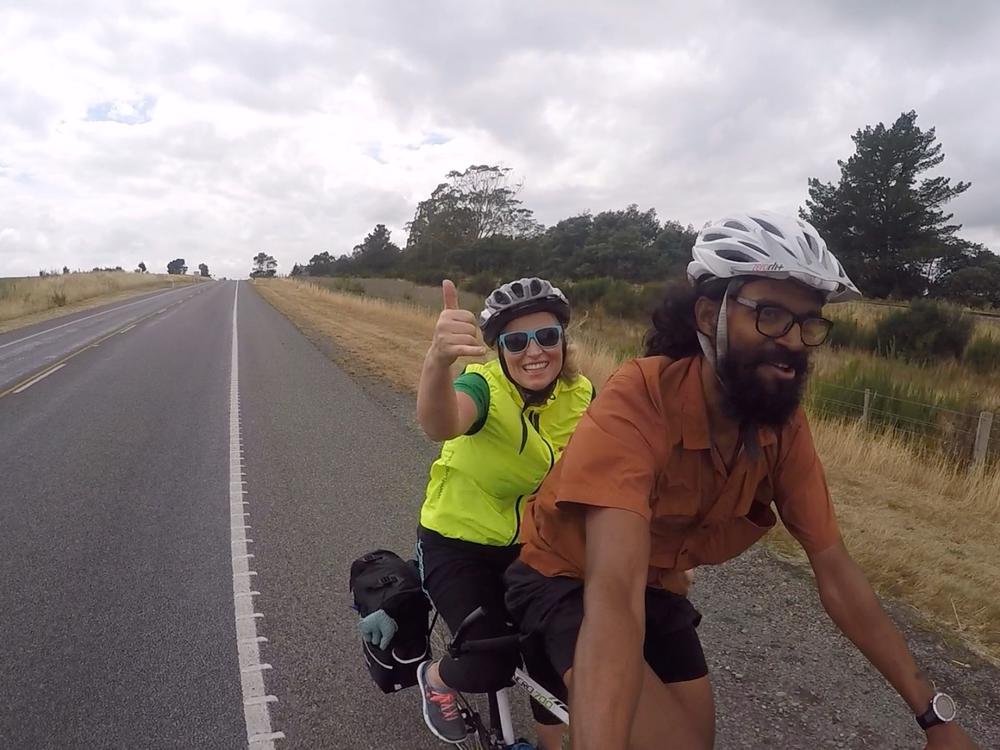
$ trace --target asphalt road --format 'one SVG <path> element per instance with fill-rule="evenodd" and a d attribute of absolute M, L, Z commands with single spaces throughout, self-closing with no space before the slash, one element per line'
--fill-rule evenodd
<path fill-rule="evenodd" d="M 163 313 L 206 289 L 207 285 L 201 284 L 186 284 L 177 289 L 160 290 L 121 302 L 93 308 L 52 320 L 0 334 L 0 391 L 21 385 L 26 376 L 42 374 L 46 369 L 59 366 L 64 360 L 82 347 L 99 341 L 134 323 Z"/>
<path fill-rule="evenodd" d="M 231 345 L 235 283 L 214 282 L 176 296 L 177 303 L 129 328 L 135 308 L 108 313 L 104 332 L 62 337 L 61 352 L 20 353 L 19 375 L 0 380 L 0 491 L 0 664 L 3 670 L 0 748 L 247 748 L 235 621 L 230 460 Z M 348 563 L 364 551 L 384 545 L 405 554 L 411 547 L 426 469 L 436 450 L 413 429 L 411 400 L 372 382 L 353 380 L 312 343 L 242 283 L 239 287 L 238 382 L 246 519 L 256 618 L 264 680 L 277 748 L 441 748 L 422 726 L 414 691 L 385 697 L 370 684 L 362 662 L 347 590 Z M 905 708 L 826 622 L 806 577 L 758 552 L 698 576 L 693 597 L 706 616 L 701 630 L 719 703 L 719 748 L 918 748 L 922 737 Z M 910 626 L 906 612 L 894 607 L 928 672 L 959 699 L 963 719 L 985 748 L 1000 748 L 1000 672 Z M 48 342 L 65 319 L 0 337 L 0 346 L 29 334 Z M 78 351 L 64 366 L 16 393 L 11 389 Z M 0 348 L 0 373 L 8 355 L 20 345 Z"/>

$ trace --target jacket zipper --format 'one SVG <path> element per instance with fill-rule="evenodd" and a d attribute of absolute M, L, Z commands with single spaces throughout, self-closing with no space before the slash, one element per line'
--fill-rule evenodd
<path fill-rule="evenodd" d="M 548 450 L 550 459 L 549 468 L 545 473 L 546 477 L 554 465 L 554 452 L 550 443 L 542 435 L 540 429 L 540 414 L 536 412 L 531 415 L 527 421 L 532 425 Z M 517 543 L 520 531 L 521 521 L 521 514 L 520 509 L 524 495 L 519 496 L 515 504 L 515 516 L 516 522 L 514 534 L 507 546 L 511 546 Z M 526 433 L 522 445 L 522 452 L 526 441 Z M 522 412 L 522 427 L 524 426 L 523 411 Z M 541 486 L 541 482 L 535 490 L 536 493 Z"/>

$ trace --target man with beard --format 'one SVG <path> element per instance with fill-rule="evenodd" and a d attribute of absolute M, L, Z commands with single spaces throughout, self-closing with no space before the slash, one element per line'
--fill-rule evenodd
<path fill-rule="evenodd" d="M 525 512 L 521 555 L 506 573 L 508 609 L 524 633 L 538 636 L 569 690 L 573 749 L 711 748 L 714 741 L 714 703 L 705 660 L 696 630 L 701 617 L 686 597 L 691 569 L 732 559 L 757 542 L 780 519 L 808 554 L 825 611 L 908 703 L 933 750 L 975 747 L 954 720 L 955 702 L 930 686 L 840 538 L 827 485 L 800 400 L 808 369 L 810 348 L 824 344 L 833 323 L 822 317 L 822 305 L 862 296 L 814 228 L 803 221 L 767 212 L 731 215 L 699 233 L 688 270 L 690 285 L 672 289 L 654 316 L 645 357 L 625 364 L 611 379 L 580 422 L 563 455 Z"/>

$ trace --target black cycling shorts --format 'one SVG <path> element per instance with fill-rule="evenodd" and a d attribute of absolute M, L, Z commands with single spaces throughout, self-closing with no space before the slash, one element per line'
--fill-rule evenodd
<path fill-rule="evenodd" d="M 503 573 L 519 553 L 519 546 L 496 547 L 447 538 L 421 526 L 418 531 L 418 556 L 424 588 L 438 613 L 453 633 L 470 613 L 482 605 L 487 615 L 467 631 L 469 641 L 504 636 L 517 632 L 504 604 Z M 561 679 L 540 649 L 525 648 L 520 654 L 516 648 L 510 651 L 470 653 L 456 659 L 444 654 L 439 667 L 442 680 L 449 686 L 462 692 L 477 693 L 493 692 L 511 684 L 514 669 L 523 662 L 529 674 L 537 681 L 565 701 Z M 535 720 L 542 724 L 557 724 L 561 722 L 533 700 L 531 706 Z"/>
<path fill-rule="evenodd" d="M 564 576 L 546 577 L 521 561 L 515 561 L 505 573 L 507 609 L 524 634 L 540 636 L 544 641 L 546 653 L 559 675 L 564 677 L 573 664 L 578 634 L 583 618 L 583 580 Z M 707 676 L 708 669 L 696 629 L 702 617 L 686 597 L 660 589 L 646 588 L 646 621 L 644 651 L 645 660 L 663 683 L 683 682 Z"/>

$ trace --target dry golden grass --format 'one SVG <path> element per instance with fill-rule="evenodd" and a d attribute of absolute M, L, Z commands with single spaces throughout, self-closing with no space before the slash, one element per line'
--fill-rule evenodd
<path fill-rule="evenodd" d="M 439 287 L 420 285 L 408 280 L 385 278 L 360 278 L 314 277 L 302 280 L 308 283 L 318 285 L 333 291 L 362 291 L 367 296 L 391 301 L 408 303 L 429 309 L 440 309 L 442 301 L 441 291 Z M 463 308 L 477 312 L 482 308 L 483 295 L 459 288 L 459 303 Z"/>
<path fill-rule="evenodd" d="M 824 310 L 824 315 L 833 320 L 847 320 L 852 319 L 864 326 L 873 328 L 882 318 L 899 308 L 893 306 L 859 301 L 833 305 Z"/>
<path fill-rule="evenodd" d="M 823 458 L 845 541 L 878 590 L 911 605 L 947 632 L 955 633 L 986 656 L 1000 660 L 1000 550 L 995 533 L 1000 523 L 1000 471 L 968 473 L 945 459 L 915 452 L 890 434 L 873 434 L 852 423 L 816 420 L 813 428 L 819 452 Z M 273 279 L 255 286 L 267 300 L 309 335 L 329 336 L 365 370 L 414 392 L 421 367 L 436 316 L 429 308 L 331 292 L 306 283 Z M 574 324 L 574 340 L 581 369 L 600 387 L 624 358 L 619 345 L 642 335 L 641 327 L 620 321 L 584 317 Z M 783 529 L 769 536 L 771 547 L 799 559 L 803 556 Z"/>
<path fill-rule="evenodd" d="M 173 283 L 194 283 L 197 278 L 189 276 L 172 276 L 164 274 L 139 274 L 124 272 L 92 272 L 88 273 L 75 273 L 52 277 L 7 279 L 0 280 L 0 332 L 38 322 L 53 317 L 169 285 Z"/>
<path fill-rule="evenodd" d="M 942 629 L 958 635 L 993 660 L 1000 659 L 1000 547 L 997 543 L 997 529 L 1000 524 L 1000 471 L 970 473 L 941 457 L 915 453 L 890 434 L 874 435 L 854 423 L 813 420 L 813 432 L 826 469 L 844 541 L 878 591 L 912 605 Z M 800 560 L 805 557 L 783 527 L 770 536 L 774 547 Z"/>
<path fill-rule="evenodd" d="M 852 366 L 865 373 L 880 368 L 891 367 L 892 375 L 898 382 L 907 384 L 899 396 L 925 402 L 929 393 L 933 393 L 971 413 L 977 413 L 982 410 L 1000 412 L 1000 383 L 995 374 L 977 374 L 957 361 L 942 362 L 926 365 L 916 364 L 896 359 L 890 360 L 871 353 L 851 350 L 820 348 L 812 353 L 813 377 L 820 379 L 831 379 L 837 372 Z"/>
<path fill-rule="evenodd" d="M 436 318 L 427 308 L 405 303 L 392 303 L 382 300 L 331 291 L 313 284 L 289 280 L 257 280 L 255 287 L 264 298 L 307 334 L 313 336 L 317 334 L 333 338 L 339 347 L 349 353 L 358 366 L 407 389 L 415 391 L 419 378 L 420 368 L 430 340 Z"/>

